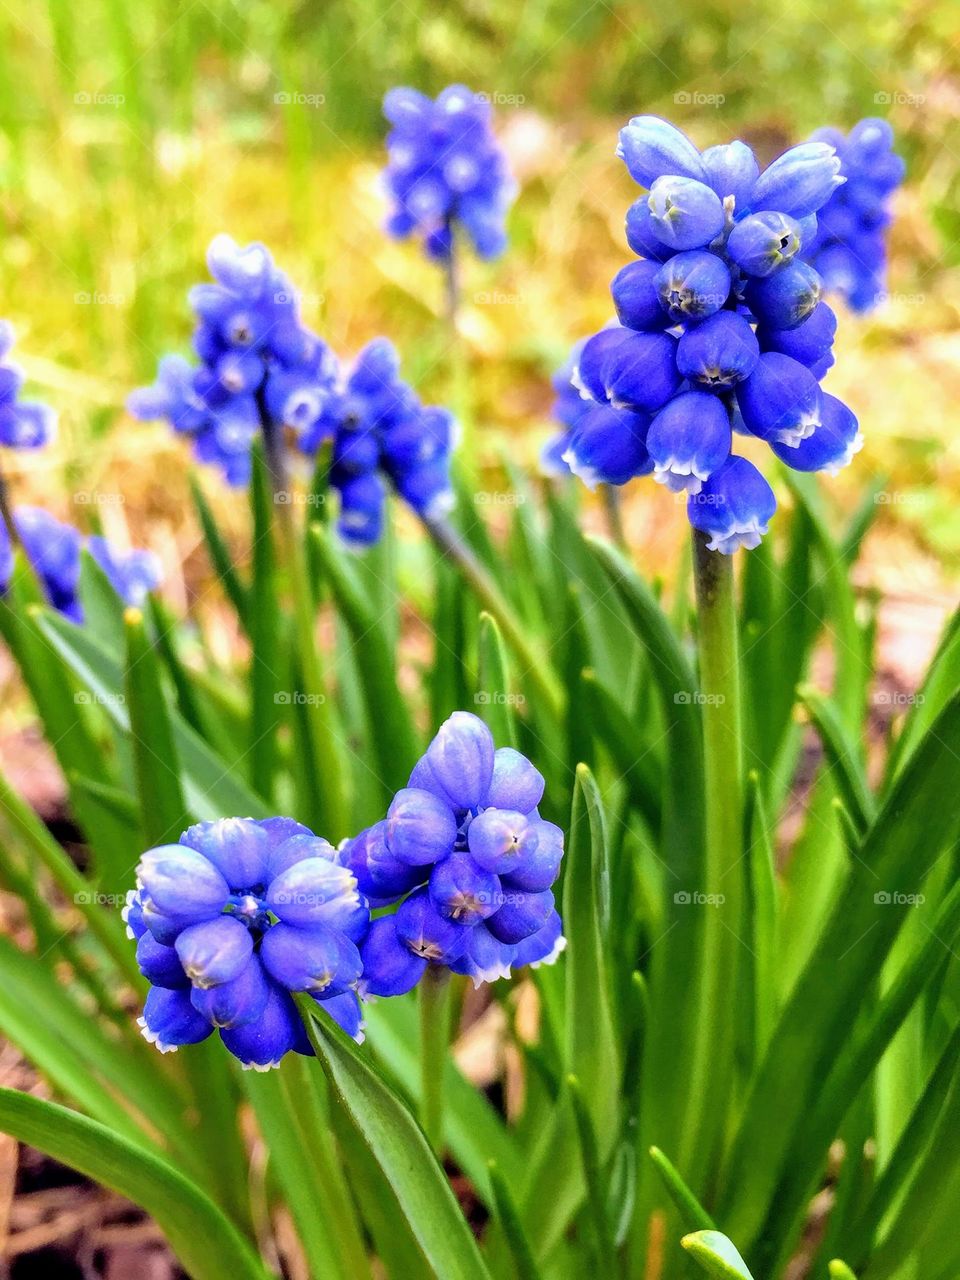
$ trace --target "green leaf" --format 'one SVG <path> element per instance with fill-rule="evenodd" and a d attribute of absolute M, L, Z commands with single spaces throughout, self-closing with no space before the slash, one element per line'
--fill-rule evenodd
<path fill-rule="evenodd" d="M 228 598 L 232 604 L 242 626 L 249 632 L 250 628 L 250 604 L 248 588 L 241 582 L 230 553 L 220 533 L 219 527 L 195 476 L 192 472 L 189 477 L 192 497 L 211 562 Z"/>
<path fill-rule="evenodd" d="M 278 1071 L 245 1073 L 244 1086 L 253 1106 L 262 1135 L 270 1150 L 273 1175 L 289 1205 L 312 1274 L 330 1280 L 369 1280 L 370 1268 L 356 1224 L 354 1209 L 342 1177 L 325 1118 L 314 1123 L 317 1100 L 313 1080 L 305 1077 L 302 1058 L 289 1054 Z"/>
<path fill-rule="evenodd" d="M 148 639 L 141 611 L 130 608 L 124 614 L 127 648 L 125 683 L 142 830 L 148 846 L 158 846 L 176 840 L 189 824 L 180 777 L 180 766 L 156 652 Z"/>
<path fill-rule="evenodd" d="M 568 950 L 564 963 L 565 993 L 563 1060 L 566 1073 L 590 1082 L 588 1105 L 601 1160 L 609 1158 L 618 1132 L 620 1052 L 612 1011 L 609 968 L 609 873 L 602 803 L 594 779 L 583 764 L 577 770 L 569 838 L 565 858 L 563 914 Z M 575 1115 L 568 1089 L 548 1116 L 531 1155 L 521 1197 L 521 1212 L 539 1257 L 545 1256 L 558 1242 L 586 1194 Z"/>
<path fill-rule="evenodd" d="M 684 1181 L 672 1163 L 658 1147 L 651 1147 L 648 1154 L 662 1179 L 667 1190 L 678 1209 L 682 1222 L 698 1230 L 715 1231 L 716 1224 Z"/>
<path fill-rule="evenodd" d="M 596 735 L 607 749 L 629 788 L 631 798 L 644 817 L 653 833 L 659 830 L 661 816 L 660 801 L 661 773 L 657 766 L 656 754 L 653 745 L 641 727 L 631 718 L 622 701 L 601 684 L 595 672 L 588 669 L 581 672 L 585 704 Z"/>
<path fill-rule="evenodd" d="M 277 764 L 277 736 L 281 718 L 278 710 L 279 672 L 283 664 L 280 654 L 284 624 L 277 593 L 273 524 L 274 494 L 264 460 L 262 445 L 254 448 L 250 498 L 253 515 L 253 557 L 251 595 L 256 607 L 250 611 L 251 654 L 249 672 L 250 700 L 250 738 L 248 770 L 251 783 L 268 799 L 272 798 Z"/>
<path fill-rule="evenodd" d="M 313 1011 L 317 1006 L 304 997 L 299 1001 L 310 1039 L 340 1101 L 346 1107 L 389 1182 L 424 1253 L 439 1280 L 490 1280 L 476 1243 L 443 1172 L 411 1114 L 378 1073 L 328 1018 L 319 1019 Z"/>
<path fill-rule="evenodd" d="M 823 746 L 831 776 L 846 807 L 859 830 L 863 831 L 869 824 L 876 812 L 876 806 L 865 777 L 859 746 L 844 724 L 832 701 L 811 687 L 805 686 L 797 690 L 799 700 L 808 712 Z"/>
<path fill-rule="evenodd" d="M 681 1242 L 683 1246 L 708 1274 L 720 1280 L 753 1280 L 750 1272 L 734 1244 L 724 1235 L 714 1230 L 704 1230 L 685 1236 Z"/>
<path fill-rule="evenodd" d="M 314 545 L 338 607 L 350 631 L 365 695 L 371 746 L 384 797 L 388 799 L 398 789 L 405 785 L 418 754 L 417 740 L 406 702 L 397 685 L 396 665 L 389 633 L 368 599 L 353 567 L 334 548 L 326 531 L 318 524 L 311 531 Z"/>
<path fill-rule="evenodd" d="M 187 1272 L 196 1280 L 268 1280 L 269 1273 L 252 1248 L 201 1187 L 192 1182 L 166 1160 L 143 1149 L 106 1126 L 60 1106 L 10 1089 L 0 1089 L 0 1130 L 36 1148 L 140 1205 L 155 1219 Z"/>
<path fill-rule="evenodd" d="M 857 1280 L 857 1278 L 852 1270 L 842 1261 L 837 1258 L 829 1262 L 828 1267 L 830 1280 Z"/>
<path fill-rule="evenodd" d="M 183 783 L 186 802 L 190 812 L 200 820 L 239 815 L 261 817 L 268 816 L 269 807 L 235 775 L 230 765 L 215 753 L 175 712 L 170 717 L 174 744 L 183 769 Z M 130 723 L 126 708 L 117 698 L 124 680 L 119 665 L 79 628 L 57 614 L 45 612 L 39 618 L 41 631 L 92 694 L 99 700 L 117 728 L 125 734 L 130 733 Z"/>
<path fill-rule="evenodd" d="M 844 1043 L 851 1015 L 874 980 L 912 905 L 895 905 L 894 895 L 918 894 L 928 871 L 956 835 L 960 813 L 942 799 L 953 792 L 960 749 L 960 696 L 950 702 L 909 761 L 865 839 L 860 862 L 854 863 L 814 950 L 780 1018 L 749 1097 L 727 1171 L 722 1220 L 742 1238 L 749 1239 L 760 1227 L 760 1216 L 782 1168 L 794 1160 L 789 1147 L 798 1125 L 822 1090 L 822 1046 Z"/>
<path fill-rule="evenodd" d="M 509 1249 L 513 1262 L 517 1280 L 540 1280 L 540 1273 L 532 1248 L 513 1198 L 509 1183 L 494 1161 L 490 1159 L 488 1167 L 493 1196 L 496 1219 Z"/>
<path fill-rule="evenodd" d="M 489 727 L 498 746 L 518 747 L 515 710 L 516 695 L 511 688 L 509 667 L 499 626 L 492 615 L 483 611 L 479 619 L 478 656 L 478 690 L 475 698 L 478 713 Z"/>
<path fill-rule="evenodd" d="M 746 895 L 746 949 L 741 958 L 747 974 L 745 997 L 750 996 L 751 1029 L 746 1050 L 747 1061 L 753 1066 L 763 1054 L 772 1033 L 777 1009 L 777 969 L 779 918 L 775 858 L 758 773 L 754 770 L 747 775 L 744 846 L 747 858 Z"/>
<path fill-rule="evenodd" d="M 614 1275 L 616 1268 L 616 1254 L 611 1235 L 607 1208 L 608 1194 L 604 1178 L 591 1116 L 580 1082 L 575 1075 L 568 1075 L 567 1080 L 580 1148 L 580 1153 L 587 1193 L 587 1216 L 595 1241 L 596 1256 L 601 1274 Z"/>

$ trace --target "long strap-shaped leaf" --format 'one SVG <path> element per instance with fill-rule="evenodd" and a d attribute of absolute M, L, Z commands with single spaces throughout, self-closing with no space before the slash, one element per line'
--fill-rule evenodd
<path fill-rule="evenodd" d="M 921 887 L 928 872 L 956 834 L 960 815 L 942 799 L 955 791 L 960 751 L 960 695 L 948 704 L 904 769 L 879 816 L 865 837 L 862 849 L 816 947 L 782 1015 L 748 1101 L 730 1163 L 725 1203 L 721 1207 L 721 1219 L 743 1239 L 750 1239 L 759 1228 L 770 1193 L 789 1162 L 791 1135 L 822 1085 L 824 1048 L 844 1041 L 851 1008 L 855 1007 L 883 963 L 911 906 L 902 904 Z"/>
<path fill-rule="evenodd" d="M 322 1021 L 310 1010 L 308 998 L 302 999 L 301 1006 L 310 1039 L 337 1095 L 349 1112 L 389 1182 L 426 1257 L 439 1280 L 489 1280 L 489 1272 L 443 1172 L 412 1115 L 379 1074 L 329 1021 Z"/>
<path fill-rule="evenodd" d="M 752 1276 L 740 1254 L 731 1241 L 722 1233 L 712 1230 L 705 1230 L 696 1232 L 683 1238 L 682 1245 L 707 1273 L 719 1280 L 752 1280 Z"/>
<path fill-rule="evenodd" d="M 103 1125 L 55 1104 L 10 1089 L 0 1089 L 0 1129 L 142 1205 L 158 1223 L 192 1280 L 265 1280 L 270 1274 L 250 1246 L 203 1190 L 163 1159 L 148 1152 Z"/>

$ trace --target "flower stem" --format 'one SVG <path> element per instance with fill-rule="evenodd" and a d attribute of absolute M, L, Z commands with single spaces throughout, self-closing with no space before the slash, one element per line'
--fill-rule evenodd
<path fill-rule="evenodd" d="M 443 1157 L 443 1086 L 450 1039 L 451 1005 L 451 986 L 449 969 L 436 965 L 429 965 L 419 985 L 420 1061 L 421 1090 L 420 1097 L 420 1122 L 428 1142 L 439 1158 Z"/>
<path fill-rule="evenodd" d="M 317 773 L 316 781 L 324 823 L 324 835 L 335 843 L 348 833 L 342 769 L 331 728 L 331 716 L 326 696 L 320 653 L 316 640 L 313 596 L 304 542 L 293 516 L 282 434 L 266 408 L 261 391 L 257 396 L 263 434 L 264 454 L 273 494 L 273 508 L 283 556 L 292 580 L 295 634 L 300 672 L 304 687 L 307 726 Z"/>
<path fill-rule="evenodd" d="M 620 495 L 620 490 L 618 486 L 604 484 L 600 487 L 609 536 L 616 547 L 625 554 L 630 554 L 623 525 Z"/>
<path fill-rule="evenodd" d="M 562 697 L 558 684 L 543 655 L 530 643 L 522 623 L 490 574 L 468 545 L 445 517 L 423 516 L 423 522 L 434 543 L 443 556 L 455 563 L 478 598 L 500 627 L 507 642 L 524 665 L 525 671 L 521 674 L 535 686 L 547 710 L 556 717 L 562 713 Z"/>
<path fill-rule="evenodd" d="M 11 545 L 15 547 L 20 545 L 21 541 L 16 527 L 10 502 L 7 481 L 1 465 L 0 468 L 0 519 L 5 527 Z"/>
<path fill-rule="evenodd" d="M 450 236 L 450 252 L 444 264 L 445 302 L 445 312 L 450 342 L 455 343 L 457 339 L 457 322 L 460 300 L 460 277 L 456 233 L 452 223 L 447 223 Z"/>
<path fill-rule="evenodd" d="M 738 632 L 732 557 L 708 550 L 704 534 L 693 531 L 693 560 L 698 619 L 698 644 L 705 775 L 706 836 L 703 892 L 717 897 L 719 905 L 706 908 L 703 941 L 702 980 L 698 1034 L 691 1065 L 690 1096 L 702 1100 L 692 1109 L 683 1156 L 707 1170 L 716 1159 L 717 1147 L 731 1102 L 734 1046 L 728 994 L 735 989 L 743 893 L 742 843 L 743 799 L 742 738 Z"/>

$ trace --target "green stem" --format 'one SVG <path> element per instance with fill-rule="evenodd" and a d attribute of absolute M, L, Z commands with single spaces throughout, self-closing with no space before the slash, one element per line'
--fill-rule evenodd
<path fill-rule="evenodd" d="M 283 556 L 292 582 L 295 632 L 300 673 L 306 697 L 306 721 L 317 772 L 316 780 L 324 835 L 335 843 L 348 834 L 348 819 L 340 758 L 333 732 L 319 649 L 316 641 L 313 596 L 304 543 L 293 517 L 282 434 L 258 392 L 258 403 L 263 431 L 264 451 L 274 499 L 273 508 Z"/>
<path fill-rule="evenodd" d="M 706 840 L 703 893 L 715 896 L 713 905 L 698 907 L 704 915 L 697 1037 L 692 1056 L 689 1094 L 700 1103 L 690 1109 L 678 1163 L 681 1169 L 700 1169 L 707 1175 L 714 1164 L 732 1100 L 734 1057 L 733 1023 L 728 1014 L 730 992 L 736 989 L 743 901 L 743 750 L 737 617 L 732 557 L 708 550 L 704 534 L 693 531 L 693 558 L 698 621 L 698 648 L 705 773 Z"/>
<path fill-rule="evenodd" d="M 454 344 L 457 340 L 457 321 L 460 299 L 460 278 L 456 233 L 454 227 L 448 221 L 448 228 L 451 238 L 450 253 L 444 264 L 445 312 L 450 341 Z"/>
<path fill-rule="evenodd" d="M 17 547 L 22 544 L 15 524 L 12 508 L 10 504 L 8 486 L 5 474 L 0 465 L 0 519 L 5 527 L 11 546 Z"/>
<path fill-rule="evenodd" d="M 605 484 L 600 486 L 609 537 L 616 547 L 625 554 L 629 554 L 629 549 L 625 534 L 622 518 L 622 512 L 619 487 Z"/>
<path fill-rule="evenodd" d="M 420 1099 L 420 1120 L 425 1136 L 438 1158 L 442 1158 L 443 1146 L 443 1086 L 450 1044 L 451 994 L 450 971 L 443 966 L 427 966 L 418 988 L 419 1006 L 421 1094 Z"/>
<path fill-rule="evenodd" d="M 479 600 L 496 621 L 509 645 L 521 660 L 525 668 L 523 676 L 535 686 L 547 711 L 557 718 L 562 714 L 563 700 L 559 685 L 544 655 L 531 644 L 520 621 L 488 571 L 465 542 L 444 517 L 423 517 L 424 525 L 441 554 L 455 563 Z"/>

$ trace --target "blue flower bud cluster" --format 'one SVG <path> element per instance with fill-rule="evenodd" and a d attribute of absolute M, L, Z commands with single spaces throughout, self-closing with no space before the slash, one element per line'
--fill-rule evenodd
<path fill-rule="evenodd" d="M 315 433 L 306 435 L 300 442 L 302 449 L 311 453 L 328 433 L 332 438 L 330 481 L 340 496 L 338 531 L 346 543 L 362 547 L 376 542 L 382 534 L 387 481 L 419 515 L 428 518 L 442 514 L 454 504 L 449 467 L 454 425 L 451 413 L 438 406 L 424 406 L 412 388 L 399 377 L 400 358 L 389 340 L 380 337 L 367 345 L 358 355 L 341 391 L 332 397 Z"/>
<path fill-rule="evenodd" d="M 291 818 L 227 819 L 195 824 L 174 843 L 144 853 L 124 913 L 141 971 L 151 984 L 140 1023 L 145 1036 L 163 1052 L 204 1040 L 217 1028 L 224 1044 L 245 1066 L 265 1071 L 291 1052 L 312 1053 L 292 996 L 309 994 L 353 1038 L 363 1040 L 361 999 L 406 993 L 432 965 L 470 976 L 476 985 L 510 975 L 512 967 L 552 962 L 566 945 L 551 889 L 559 873 L 564 834 L 538 814 L 545 781 L 529 760 L 511 748 L 496 749 L 488 727 L 474 715 L 457 711 L 445 722 L 382 821 L 336 848 Z"/>
<path fill-rule="evenodd" d="M 14 330 L 8 322 L 0 320 L 0 446 L 21 449 L 39 448 L 49 443 L 56 434 L 57 420 L 54 410 L 42 403 L 21 399 L 20 392 L 24 378 L 21 371 L 7 359 L 14 342 Z"/>
<path fill-rule="evenodd" d="M 490 101 L 459 84 L 444 89 L 435 101 L 411 88 L 394 88 L 385 95 L 383 110 L 392 127 L 387 139 L 388 161 L 383 181 L 395 205 L 386 226 L 388 233 L 400 239 L 418 233 L 428 256 L 437 261 L 449 260 L 457 231 L 466 233 L 479 257 L 489 260 L 499 255 L 506 245 L 505 217 L 516 192 L 503 153 L 493 133 Z"/>
<path fill-rule="evenodd" d="M 758 545 L 777 506 L 771 488 L 751 462 L 732 453 L 734 431 L 766 441 L 780 460 L 801 471 L 835 470 L 845 465 L 861 443 L 856 418 L 842 402 L 821 390 L 820 381 L 832 362 L 835 315 L 821 299 L 822 279 L 801 255 L 816 233 L 818 212 L 843 180 L 834 147 L 818 140 L 793 147 L 761 172 L 752 150 L 740 141 L 700 151 L 681 132 L 662 119 L 638 116 L 621 131 L 618 152 L 633 178 L 647 191 L 626 213 L 626 238 L 638 258 L 620 270 L 610 286 L 619 322 L 591 337 L 580 350 L 573 379 L 583 397 L 607 412 L 585 415 L 573 428 L 563 459 L 587 484 L 620 483 L 647 473 L 676 493 L 686 493 L 689 521 L 708 536 L 709 548 L 725 553 Z"/>
<path fill-rule="evenodd" d="M 826 128 L 814 133 L 814 139 L 834 146 L 841 163 L 840 175 L 846 179 L 819 212 L 816 234 L 804 248 L 803 257 L 820 273 L 827 291 L 839 293 L 854 311 L 867 312 L 881 300 L 886 291 L 887 261 L 886 230 L 891 221 L 890 198 L 905 176 L 905 161 L 893 151 L 893 132 L 888 123 L 880 118 L 865 118 L 846 135 L 838 129 Z"/>
<path fill-rule="evenodd" d="M 358 945 L 368 929 L 369 911 L 349 870 L 340 864 L 335 848 L 289 817 L 264 819 L 229 819 L 200 823 L 188 829 L 176 843 L 145 852 L 137 868 L 138 888 L 130 894 L 124 915 L 130 935 L 137 940 L 137 961 L 151 986 L 140 1022 L 145 1036 L 163 1052 L 205 1040 L 216 1027 L 226 1048 L 246 1067 L 267 1071 L 291 1051 L 309 1055 L 312 1051 L 291 993 L 305 993 L 318 1003 L 353 1037 L 362 1041 L 362 1020 L 356 990 L 362 967 Z"/>
<path fill-rule="evenodd" d="M 450 454 L 453 442 L 453 418 L 444 408 L 423 405 L 411 387 L 400 378 L 398 354 L 386 339 L 376 339 L 363 349 L 345 378 L 332 350 L 298 321 L 295 291 L 262 244 L 239 247 L 228 236 L 218 236 L 209 247 L 208 264 L 217 284 L 195 286 L 189 298 L 199 320 L 193 343 L 202 363 L 197 367 L 176 354 L 161 359 L 155 384 L 132 392 L 127 409 L 140 420 L 166 418 L 175 430 L 191 438 L 197 460 L 218 466 L 229 485 L 247 485 L 251 472 L 251 445 L 265 426 L 309 456 L 328 443 L 332 452 L 330 480 L 340 499 L 339 531 L 346 542 L 368 546 L 381 536 L 387 483 L 423 517 L 438 514 L 451 505 Z"/>
<path fill-rule="evenodd" d="M 22 505 L 14 512 L 13 521 L 17 535 L 50 605 L 78 624 L 83 621 L 83 610 L 79 595 L 82 548 L 86 547 L 124 604 L 134 606 L 142 605 L 148 593 L 161 583 L 160 561 L 151 553 L 143 550 L 120 551 L 98 535 L 86 538 L 75 528 L 58 520 L 43 509 Z M 8 590 L 13 570 L 13 550 L 7 529 L 0 522 L 0 596 Z"/>
<path fill-rule="evenodd" d="M 241 248 L 229 235 L 217 235 L 210 246 L 206 260 L 215 283 L 193 286 L 188 297 L 197 321 L 192 344 L 201 364 L 195 365 L 175 354 L 161 359 L 155 384 L 133 391 L 126 405 L 133 416 L 142 420 L 167 419 L 176 431 L 192 439 L 196 459 L 219 467 L 230 485 L 244 485 L 250 480 L 251 448 L 267 417 L 281 430 L 289 428 L 296 437 L 313 431 L 336 381 L 336 361 L 329 347 L 300 321 L 297 295 L 286 275 L 276 267 L 266 246 L 255 242 Z"/>
<path fill-rule="evenodd" d="M 346 844 L 341 855 L 374 907 L 397 906 L 374 920 L 360 950 L 363 962 L 361 990 L 366 995 L 396 996 L 412 989 L 431 965 L 469 976 L 476 985 L 509 975 L 513 967 L 553 961 L 565 944 L 552 890 L 563 854 L 563 832 L 538 814 L 545 780 L 529 760 L 512 748 L 496 748 L 488 726 L 472 713 L 456 712 L 444 723 L 412 773 L 407 787 L 397 793 L 385 818 Z"/>

